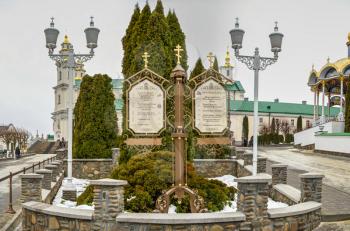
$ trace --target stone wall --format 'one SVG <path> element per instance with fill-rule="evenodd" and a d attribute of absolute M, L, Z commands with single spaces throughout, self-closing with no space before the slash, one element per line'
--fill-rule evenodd
<path fill-rule="evenodd" d="M 194 161 L 193 159 L 193 164 L 197 173 L 202 176 L 208 178 L 216 177 L 226 175 L 232 175 L 236 176 L 237 175 L 236 170 L 236 160 L 232 159 L 195 159 Z"/>
<path fill-rule="evenodd" d="M 22 207 L 22 230 L 25 231 L 34 230 L 38 231 L 55 230 L 73 230 L 88 231 L 92 230 L 92 211 L 88 210 L 74 209 L 70 209 L 59 207 L 54 206 L 38 202 L 31 201 L 23 204 Z"/>
<path fill-rule="evenodd" d="M 91 180 L 106 178 L 110 177 L 111 172 L 113 168 L 113 160 L 111 159 L 73 159 L 72 166 L 72 176 L 76 178 L 87 179 L 93 179 Z M 65 172 L 66 172 L 67 162 L 66 158 L 64 161 Z"/>

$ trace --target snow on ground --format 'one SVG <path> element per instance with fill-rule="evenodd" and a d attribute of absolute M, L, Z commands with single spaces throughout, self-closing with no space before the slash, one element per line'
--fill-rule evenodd
<path fill-rule="evenodd" d="M 225 175 L 223 176 L 222 176 L 214 178 L 208 178 L 211 179 L 215 179 L 220 181 L 224 183 L 228 186 L 231 186 L 237 189 L 237 182 L 234 181 L 235 177 L 231 175 Z M 280 202 L 273 201 L 271 198 L 268 198 L 268 209 L 275 208 L 279 208 L 288 207 L 288 205 L 284 203 Z M 237 208 L 236 204 L 237 198 L 237 194 L 234 196 L 236 197 L 234 201 L 231 201 L 231 206 L 227 205 L 225 206 L 223 210 L 219 211 L 220 212 L 235 212 Z"/>
<path fill-rule="evenodd" d="M 78 209 L 82 209 L 93 210 L 94 208 L 94 206 L 85 205 L 81 205 L 77 206 L 76 203 L 76 202 L 71 201 L 62 199 L 62 187 L 63 189 L 66 185 L 67 187 L 68 181 L 65 177 L 60 188 L 52 204 L 57 206 L 60 207 L 73 208 Z M 89 180 L 84 179 L 72 178 L 72 183 L 75 187 L 77 190 L 77 197 L 81 195 L 89 184 Z"/>

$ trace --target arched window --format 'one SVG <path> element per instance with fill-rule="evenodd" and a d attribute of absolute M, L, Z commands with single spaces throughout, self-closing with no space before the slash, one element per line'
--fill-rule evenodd
<path fill-rule="evenodd" d="M 61 97 L 62 96 L 58 95 L 58 104 L 61 104 Z"/>
<path fill-rule="evenodd" d="M 59 71 L 59 80 L 62 80 L 62 73 L 63 72 Z"/>
<path fill-rule="evenodd" d="M 325 75 L 325 78 L 330 78 L 337 75 L 337 71 L 333 68 L 332 68 L 328 70 Z"/>

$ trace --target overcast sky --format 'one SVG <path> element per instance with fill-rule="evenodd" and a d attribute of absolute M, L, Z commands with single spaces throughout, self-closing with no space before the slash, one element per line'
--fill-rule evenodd
<path fill-rule="evenodd" d="M 346 0 L 237 0 L 162 0 L 166 11 L 170 8 L 175 10 L 185 33 L 191 70 L 196 59 L 200 56 L 205 60 L 205 65 L 209 66 L 205 55 L 212 50 L 217 56 L 221 65 L 224 61 L 225 50 L 230 44 L 229 30 L 233 29 L 235 17 L 239 17 L 241 26 L 246 31 L 241 54 L 252 55 L 255 47 L 259 47 L 263 56 L 272 56 L 268 35 L 273 31 L 274 21 L 279 21 L 280 31 L 285 35 L 279 61 L 260 74 L 259 98 L 270 101 L 277 97 L 284 102 L 300 102 L 305 99 L 311 104 L 313 97 L 306 84 L 312 64 L 318 69 L 325 65 L 328 55 L 332 62 L 347 55 L 346 41 L 349 30 L 349 17 L 350 1 Z M 88 74 L 105 73 L 114 78 L 120 75 L 122 54 L 121 40 L 130 19 L 134 6 L 138 2 L 142 8 L 146 1 L 116 0 L 62 0 L 58 1 L 46 0 L 0 0 L 0 20 L 1 24 L 0 45 L 0 123 L 12 123 L 16 126 L 27 128 L 33 133 L 38 129 L 40 134 L 53 134 L 51 116 L 54 106 L 54 92 L 52 88 L 56 81 L 56 69 L 53 61 L 48 58 L 43 30 L 48 27 L 51 15 L 55 17 L 55 25 L 60 31 L 58 43 L 62 43 L 64 34 L 68 34 L 76 52 L 87 52 L 83 30 L 88 26 L 90 15 L 95 16 L 95 25 L 101 29 L 96 56 L 85 65 Z M 245 88 L 249 99 L 253 98 L 253 73 L 241 64 L 236 64 L 236 79 L 240 80 Z M 150 5 L 154 8 L 155 0 L 150 0 Z"/>

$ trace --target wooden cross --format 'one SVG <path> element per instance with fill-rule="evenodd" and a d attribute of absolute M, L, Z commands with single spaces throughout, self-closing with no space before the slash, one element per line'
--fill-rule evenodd
<path fill-rule="evenodd" d="M 207 56 L 210 66 L 210 68 L 213 68 L 214 58 L 215 57 L 212 52 L 209 52 L 209 54 Z"/>
<path fill-rule="evenodd" d="M 151 56 L 147 53 L 149 52 L 144 52 L 144 55 L 143 53 L 142 57 L 144 61 L 144 67 L 147 68 L 148 68 L 148 58 Z"/>
<path fill-rule="evenodd" d="M 182 57 L 180 53 L 183 51 L 183 50 L 179 44 L 178 44 L 174 50 L 176 53 L 177 60 L 177 64 L 180 64 L 180 58 Z"/>

